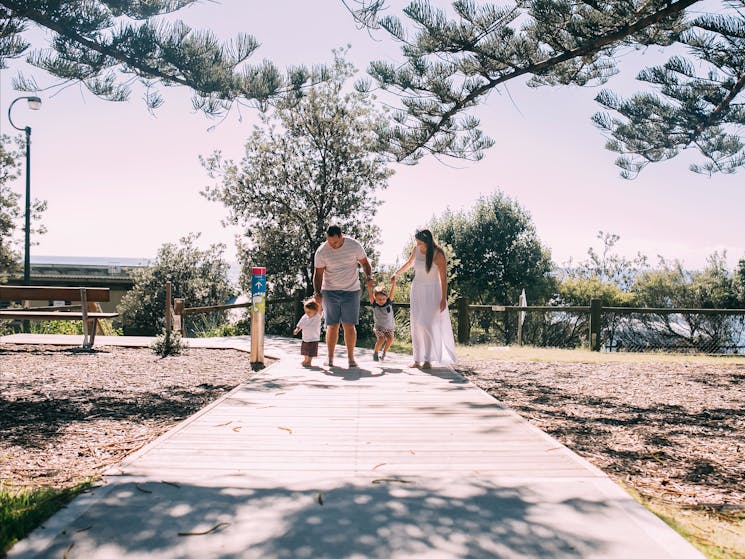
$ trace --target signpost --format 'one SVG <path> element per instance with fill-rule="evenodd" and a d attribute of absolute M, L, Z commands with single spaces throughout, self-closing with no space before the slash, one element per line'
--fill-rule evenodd
<path fill-rule="evenodd" d="M 265 319 L 266 295 L 266 268 L 262 267 L 253 267 L 251 278 L 251 330 L 250 334 L 251 346 L 250 359 L 252 365 L 264 366 L 264 341 Z"/>

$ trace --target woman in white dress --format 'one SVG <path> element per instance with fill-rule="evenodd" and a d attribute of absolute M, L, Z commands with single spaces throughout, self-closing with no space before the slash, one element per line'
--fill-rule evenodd
<path fill-rule="evenodd" d="M 397 276 L 414 266 L 415 275 L 411 286 L 410 301 L 410 316 L 412 345 L 414 362 L 409 366 L 430 369 L 432 362 L 447 365 L 456 362 L 454 338 L 447 303 L 447 264 L 444 252 L 436 243 L 430 231 L 425 229 L 415 233 L 416 245 L 409 259 L 396 272 L 392 278 L 395 283 Z"/>

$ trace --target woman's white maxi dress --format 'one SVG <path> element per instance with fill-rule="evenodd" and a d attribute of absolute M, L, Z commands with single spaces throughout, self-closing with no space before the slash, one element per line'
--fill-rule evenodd
<path fill-rule="evenodd" d="M 413 354 L 414 360 L 418 362 L 426 361 L 443 364 L 450 364 L 456 362 L 454 338 L 448 308 L 441 312 L 439 311 L 442 289 L 438 269 L 434 261 L 428 274 L 426 270 L 426 256 L 416 249 L 414 264 L 415 275 L 411 286 L 410 305 L 410 317 Z"/>

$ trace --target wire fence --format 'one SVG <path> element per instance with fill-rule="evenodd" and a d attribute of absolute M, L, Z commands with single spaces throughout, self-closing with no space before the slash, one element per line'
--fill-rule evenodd
<path fill-rule="evenodd" d="M 607 309 L 603 314 L 603 340 L 606 351 L 630 351 L 634 352 L 657 351 L 720 354 L 745 354 L 745 309 L 722 309 L 718 312 L 708 309 L 682 311 L 657 309 L 656 311 L 632 309 Z"/>
<path fill-rule="evenodd" d="M 466 321 L 467 337 L 459 336 L 460 343 L 491 343 L 497 345 L 527 345 L 539 347 L 574 348 L 591 348 L 599 351 L 616 352 L 620 351 L 633 352 L 657 351 L 718 354 L 745 354 L 745 309 L 696 309 L 604 307 L 593 303 L 589 306 L 563 307 L 539 306 L 530 307 L 508 306 L 468 305 L 467 312 L 463 312 L 463 305 L 459 306 L 459 332 L 465 331 L 462 322 Z M 593 340 L 593 331 L 598 337 Z"/>

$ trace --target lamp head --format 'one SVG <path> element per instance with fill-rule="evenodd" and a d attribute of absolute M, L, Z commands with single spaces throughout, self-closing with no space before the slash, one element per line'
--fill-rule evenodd
<path fill-rule="evenodd" d="M 41 98 L 35 96 L 31 96 L 27 98 L 28 102 L 28 105 L 29 109 L 34 110 L 39 110 L 41 107 L 41 102 L 42 104 Z"/>

